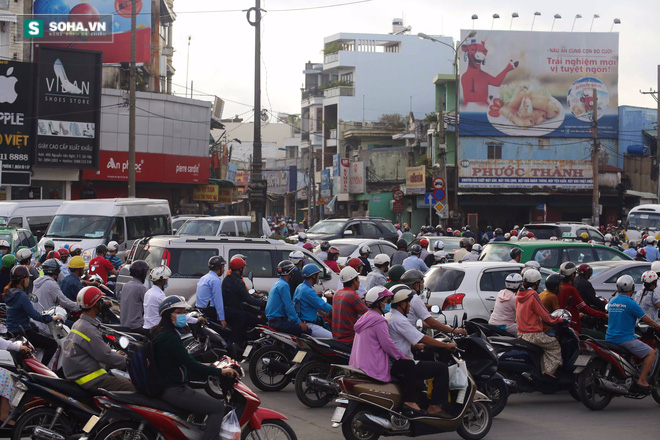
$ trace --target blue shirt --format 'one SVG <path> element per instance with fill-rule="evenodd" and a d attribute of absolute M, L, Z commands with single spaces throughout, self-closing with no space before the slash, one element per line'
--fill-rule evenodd
<path fill-rule="evenodd" d="M 215 307 L 217 314 L 217 320 L 221 321 L 225 320 L 224 306 L 222 292 L 222 284 L 219 275 L 212 271 L 210 271 L 200 279 L 197 284 L 196 297 L 196 307 L 201 308 L 205 308 L 207 303 L 210 301 L 209 307 Z"/>
<path fill-rule="evenodd" d="M 69 274 L 61 281 L 60 288 L 63 294 L 72 301 L 76 301 L 78 293 L 83 287 L 79 277 L 74 274 Z"/>
<path fill-rule="evenodd" d="M 660 253 L 656 247 L 650 244 L 644 248 L 646 252 L 646 258 L 649 262 L 653 262 L 659 259 L 660 259 Z"/>
<path fill-rule="evenodd" d="M 294 323 L 299 324 L 301 321 L 296 312 L 291 297 L 290 287 L 287 281 L 282 278 L 279 278 L 272 287 L 269 294 L 265 312 L 268 320 L 272 320 L 278 318 L 285 318 Z"/>
<path fill-rule="evenodd" d="M 302 321 L 314 323 L 317 319 L 318 313 L 318 309 L 328 314 L 331 309 L 331 305 L 323 301 L 321 297 L 317 293 L 309 282 L 306 280 L 296 288 L 293 299 L 294 305 Z"/>
<path fill-rule="evenodd" d="M 624 249 L 623 253 L 633 258 L 637 255 L 637 250 L 630 248 L 625 250 Z"/>
<path fill-rule="evenodd" d="M 121 259 L 116 255 L 108 254 L 104 255 L 113 265 L 116 270 L 119 270 L 122 265 Z"/>
<path fill-rule="evenodd" d="M 615 343 L 620 344 L 635 339 L 635 325 L 637 320 L 646 314 L 639 305 L 629 296 L 620 294 L 609 302 L 608 311 L 609 318 L 608 321 L 608 329 L 606 335 L 606 340 Z"/>
<path fill-rule="evenodd" d="M 412 255 L 403 260 L 403 265 L 406 270 L 417 269 L 425 273 L 430 269 L 426 265 L 423 260 L 414 255 Z"/>

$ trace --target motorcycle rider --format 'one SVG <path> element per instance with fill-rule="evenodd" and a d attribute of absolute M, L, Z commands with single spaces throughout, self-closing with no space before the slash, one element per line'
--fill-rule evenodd
<path fill-rule="evenodd" d="M 581 312 L 596 318 L 607 319 L 607 314 L 593 309 L 586 304 L 582 298 L 579 292 L 573 285 L 576 277 L 577 267 L 573 262 L 567 261 L 560 266 L 559 273 L 563 278 L 558 298 L 560 307 L 569 311 L 574 318 L 570 324 L 573 329 L 581 335 L 582 329 L 579 317 Z M 597 334 L 593 333 L 594 337 L 601 336 L 599 331 Z M 585 333 L 589 333 L 592 331 L 586 329 Z M 569 304 L 570 297 L 573 300 Z"/>
<path fill-rule="evenodd" d="M 261 323 L 256 311 L 252 312 L 248 311 L 243 305 L 243 303 L 254 306 L 261 310 L 264 305 L 263 301 L 250 295 L 242 279 L 243 272 L 246 264 L 243 259 L 234 257 L 230 261 L 229 265 L 231 270 L 230 274 L 226 276 L 222 283 L 222 291 L 225 319 L 232 330 L 232 338 L 237 342 L 242 344 L 245 340 L 247 335 L 247 330 Z"/>
<path fill-rule="evenodd" d="M 62 279 L 69 275 L 70 273 L 67 261 L 68 261 L 69 257 L 69 252 L 67 248 L 62 248 L 57 251 L 58 252 L 60 256 L 60 260 L 62 263 L 60 267 L 62 275 L 61 277 Z"/>
<path fill-rule="evenodd" d="M 8 254 L 3 256 L 0 260 L 0 290 L 4 290 L 4 287 L 9 284 L 10 280 L 10 273 L 12 269 L 16 263 L 16 258 L 13 254 Z"/>
<path fill-rule="evenodd" d="M 574 285 L 587 305 L 594 309 L 602 312 L 606 312 L 605 303 L 598 298 L 594 288 L 589 280 L 593 273 L 593 269 L 588 264 L 584 263 L 577 267 L 577 275 L 574 282 Z"/>
<path fill-rule="evenodd" d="M 33 253 L 29 248 L 25 248 L 18 250 L 16 256 L 18 261 L 20 265 L 27 267 L 30 274 L 30 280 L 29 285 L 26 291 L 30 295 L 33 291 L 33 282 L 39 277 L 39 273 L 31 264 L 32 257 Z"/>
<path fill-rule="evenodd" d="M 456 343 L 445 343 L 423 334 L 411 323 L 407 317 L 410 312 L 412 298 L 416 295 L 407 286 L 400 284 L 392 288 L 393 297 L 391 311 L 385 315 L 388 324 L 390 336 L 399 349 L 411 362 L 395 361 L 390 372 L 394 375 L 403 375 L 404 402 L 403 407 L 404 412 L 418 413 L 422 412 L 416 402 L 418 381 L 433 378 L 433 389 L 431 393 L 430 404 L 425 414 L 443 418 L 453 418 L 441 408 L 446 403 L 449 389 L 448 385 L 448 367 L 446 363 L 438 361 L 415 361 L 412 351 L 412 347 L 423 349 L 424 345 L 452 350 L 456 349 Z"/>
<path fill-rule="evenodd" d="M 132 279 L 124 285 L 121 291 L 120 304 L 120 325 L 134 332 L 147 334 L 143 327 L 144 323 L 144 303 L 147 290 L 144 283 L 149 272 L 149 264 L 142 260 L 134 260 L 129 267 L 129 273 Z"/>
<path fill-rule="evenodd" d="M 159 266 L 151 270 L 150 276 L 153 286 L 145 293 L 144 302 L 144 320 L 143 329 L 150 330 L 155 327 L 160 323 L 161 319 L 158 309 L 161 302 L 165 297 L 164 291 L 168 285 L 168 281 L 172 274 L 171 270 L 166 266 Z M 188 317 L 188 323 L 193 324 L 198 323 L 198 318 Z M 206 320 L 202 316 L 199 320 Z"/>
<path fill-rule="evenodd" d="M 304 279 L 301 272 L 304 265 L 305 259 L 305 255 L 300 251 L 294 251 L 289 254 L 289 260 L 294 264 L 295 268 L 291 275 L 289 282 L 290 289 L 292 298 L 298 286 L 303 283 Z"/>
<path fill-rule="evenodd" d="M 225 259 L 221 256 L 213 256 L 208 260 L 207 265 L 210 271 L 198 280 L 196 294 L 196 306 L 211 320 L 219 322 L 224 329 L 227 325 L 225 315 L 222 286 L 222 282 L 220 278 L 224 271 Z"/>
<path fill-rule="evenodd" d="M 512 248 L 509 254 L 512 263 L 520 263 L 522 256 L 522 249 L 515 247 L 513 248 Z"/>
<path fill-rule="evenodd" d="M 548 312 L 551 313 L 560 308 L 559 303 L 558 296 L 560 289 L 562 277 L 558 274 L 553 273 L 546 278 L 546 290 L 539 294 L 542 303 Z M 543 324 L 543 331 L 550 336 L 554 336 L 554 332 L 547 333 L 553 328 L 545 322 Z"/>
<path fill-rule="evenodd" d="M 498 227 L 498 228 L 495 229 L 493 238 L 489 241 L 491 242 L 494 242 L 505 241 L 504 235 L 502 229 Z"/>
<path fill-rule="evenodd" d="M 98 274 L 102 279 L 105 285 L 108 281 L 109 274 L 117 275 L 118 273 L 113 265 L 105 256 L 107 252 L 107 248 L 105 244 L 101 244 L 96 247 L 96 252 L 97 256 L 90 261 L 89 266 L 89 275 Z"/>
<path fill-rule="evenodd" d="M 121 351 L 114 353 L 104 341 L 99 328 L 100 322 L 95 318 L 101 313 L 103 293 L 96 287 L 90 286 L 82 289 L 77 296 L 77 303 L 83 311 L 81 317 L 73 325 L 70 332 L 65 339 L 63 348 L 62 365 L 66 379 L 72 380 L 84 389 L 91 390 L 102 388 L 109 391 L 136 391 L 130 381 L 110 375 L 101 365 L 111 368 L 125 369 L 127 362 L 126 354 Z"/>
<path fill-rule="evenodd" d="M 462 261 L 465 255 L 469 254 L 468 246 L 469 248 L 469 242 L 467 238 L 461 238 L 460 242 L 459 240 L 459 245 L 460 249 L 454 252 L 454 261 L 457 262 Z"/>
<path fill-rule="evenodd" d="M 337 262 L 337 260 L 340 256 L 340 252 L 338 248 L 334 246 L 332 246 L 328 249 L 327 254 L 328 254 L 327 259 L 323 262 L 336 273 L 340 273 L 341 268 Z"/>
<path fill-rule="evenodd" d="M 628 243 L 628 247 L 627 249 L 622 252 L 634 259 L 637 254 L 637 245 L 636 241 L 632 240 L 631 239 Z"/>
<path fill-rule="evenodd" d="M 444 251 L 436 251 L 433 255 L 435 264 L 433 265 L 439 265 L 447 263 L 448 255 L 448 253 Z"/>
<path fill-rule="evenodd" d="M 416 269 L 426 273 L 429 269 L 424 262 L 420 257 L 422 250 L 421 245 L 415 244 L 410 247 L 410 256 L 404 260 L 402 264 L 406 270 Z"/>
<path fill-rule="evenodd" d="M 107 253 L 105 256 L 112 264 L 116 271 L 119 271 L 123 265 L 121 259 L 117 255 L 119 244 L 115 241 L 110 241 L 107 246 Z"/>
<path fill-rule="evenodd" d="M 523 280 L 522 276 L 517 273 L 510 273 L 505 280 L 505 288 L 498 292 L 492 313 L 488 322 L 490 324 L 506 331 L 514 336 L 517 336 L 516 315 L 516 295 L 522 284 Z"/>
<path fill-rule="evenodd" d="M 466 253 L 463 257 L 461 261 L 465 262 L 478 261 L 480 254 L 482 250 L 482 245 L 475 243 L 476 244 L 472 245 L 470 253 Z"/>
<path fill-rule="evenodd" d="M 320 260 L 323 261 L 327 260 L 328 255 L 327 252 L 331 246 L 329 242 L 327 241 L 322 241 L 320 244 L 320 251 L 317 255 Z"/>
<path fill-rule="evenodd" d="M 650 386 L 646 380 L 651 370 L 655 357 L 655 350 L 635 337 L 635 326 L 638 319 L 651 326 L 660 329 L 660 325 L 647 315 L 644 311 L 631 297 L 634 292 L 634 279 L 629 275 L 623 275 L 616 280 L 618 293 L 609 303 L 608 309 L 609 319 L 606 340 L 619 345 L 638 358 L 643 360 L 641 370 L 637 384 L 641 391 L 650 391 Z"/>
<path fill-rule="evenodd" d="M 309 326 L 304 322 L 300 318 L 296 312 L 290 290 L 289 282 L 291 275 L 295 268 L 292 262 L 288 260 L 283 260 L 278 265 L 278 273 L 280 277 L 273 285 L 270 291 L 265 311 L 269 326 L 280 332 L 288 333 L 299 337 L 303 332 L 307 334 L 311 333 Z"/>
<path fill-rule="evenodd" d="M 367 311 L 367 307 L 357 291 L 360 285 L 359 274 L 351 266 L 343 268 L 340 274 L 340 280 L 343 284 L 343 289 L 338 290 L 333 297 L 332 312 L 332 336 L 335 340 L 346 343 L 352 343 L 355 335 L 353 327 L 358 318 Z"/>
<path fill-rule="evenodd" d="M 403 261 L 409 256 L 407 249 L 408 245 L 405 239 L 399 239 L 396 244 L 397 250 L 391 257 L 391 262 L 392 266 L 397 265 L 402 265 Z"/>
<path fill-rule="evenodd" d="M 557 324 L 562 322 L 562 318 L 555 318 L 550 315 L 543 305 L 537 291 L 542 277 L 537 269 L 529 269 L 524 273 L 522 287 L 516 295 L 516 316 L 518 337 L 543 349 L 542 364 L 542 373 L 556 379 L 554 374 L 561 363 L 561 348 L 556 338 L 551 337 L 544 333 L 542 323 Z"/>
<path fill-rule="evenodd" d="M 423 238 L 419 241 L 419 244 L 421 248 L 421 253 L 419 258 L 423 260 L 427 266 L 428 267 L 430 267 L 430 265 L 426 263 L 427 258 L 431 255 L 432 255 L 428 250 L 429 243 L 429 239 Z"/>
<path fill-rule="evenodd" d="M 362 245 L 359 250 L 359 258 L 362 262 L 362 270 L 360 274 L 363 276 L 369 276 L 367 275 L 373 271 L 371 264 L 368 258 L 371 253 L 371 249 L 366 245 Z"/>
<path fill-rule="evenodd" d="M 34 282 L 34 293 L 38 299 L 38 303 L 46 310 L 58 305 L 71 312 L 80 310 L 78 304 L 65 296 L 57 283 L 57 279 L 60 272 L 60 267 L 58 262 L 54 259 L 50 259 L 45 261 L 41 267 L 44 274 Z"/>
<path fill-rule="evenodd" d="M 366 280 L 365 284 L 365 288 L 368 292 L 372 288 L 378 286 L 384 286 L 387 282 L 387 274 L 389 269 L 390 259 L 386 254 L 377 254 L 374 259 L 374 263 L 375 269 L 368 274 Z"/>
<path fill-rule="evenodd" d="M 186 314 L 188 305 L 182 298 L 175 296 L 169 296 L 161 301 L 158 307 L 160 322 L 153 332 L 153 343 L 155 360 L 160 376 L 164 383 L 164 391 L 160 398 L 174 406 L 192 414 L 207 415 L 205 422 L 203 440 L 218 440 L 221 426 L 225 411 L 224 401 L 214 398 L 205 393 L 198 392 L 189 386 L 188 371 L 201 376 L 222 376 L 230 378 L 238 377 L 237 371 L 229 367 L 221 369 L 198 362 L 187 351 L 177 331 L 186 326 L 187 319 Z"/>
<path fill-rule="evenodd" d="M 651 317 L 656 323 L 660 323 L 660 293 L 657 288 L 658 282 L 658 274 L 652 270 L 643 273 L 641 278 L 643 285 L 643 289 L 634 296 L 634 300 L 638 303 L 647 316 Z"/>
<path fill-rule="evenodd" d="M 315 264 L 306 264 L 302 270 L 302 275 L 304 282 L 297 287 L 293 297 L 293 304 L 302 322 L 306 323 L 313 337 L 326 338 L 332 338 L 332 333 L 321 325 L 317 324 L 319 311 L 326 315 L 331 312 L 331 305 L 321 299 L 321 298 L 313 288 L 318 282 L 320 270 Z"/>
<path fill-rule="evenodd" d="M 647 244 L 644 248 L 646 252 L 645 256 L 648 262 L 653 262 L 657 260 L 660 260 L 660 253 L 655 245 L 656 239 L 653 235 L 649 235 L 646 239 Z"/>
<path fill-rule="evenodd" d="M 399 284 L 400 277 L 405 273 L 406 269 L 401 265 L 392 265 L 388 272 L 389 281 L 383 286 L 389 289 L 395 285 Z"/>
<path fill-rule="evenodd" d="M 85 269 L 85 263 L 83 257 L 75 256 L 68 262 L 69 273 L 60 284 L 60 288 L 63 294 L 69 299 L 76 302 L 78 293 L 83 287 L 81 280 Z"/>
<path fill-rule="evenodd" d="M 44 248 L 45 252 L 41 256 L 39 260 L 35 265 L 35 269 L 38 269 L 42 263 L 43 264 L 48 258 L 48 254 L 53 251 L 55 250 L 55 246 L 54 241 L 50 240 L 47 240 L 44 244 Z"/>
<path fill-rule="evenodd" d="M 434 265 L 436 264 L 435 256 L 435 252 L 439 251 L 444 249 L 444 243 L 439 240 L 434 241 L 433 249 L 433 253 L 429 252 L 427 254 L 424 258 L 424 262 L 429 268 Z"/>
<path fill-rule="evenodd" d="M 296 244 L 296 246 L 303 247 L 307 240 L 307 234 L 304 232 L 300 232 L 298 235 L 298 241 Z"/>

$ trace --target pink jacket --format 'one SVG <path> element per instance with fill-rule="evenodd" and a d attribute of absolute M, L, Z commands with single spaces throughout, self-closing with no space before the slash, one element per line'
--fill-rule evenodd
<path fill-rule="evenodd" d="M 389 356 L 395 359 L 405 359 L 406 357 L 399 349 L 390 336 L 387 322 L 380 312 L 373 309 L 371 309 L 358 319 L 354 326 L 355 336 L 348 365 L 361 369 L 369 376 L 383 382 L 388 382 L 391 380 L 389 364 Z"/>
<path fill-rule="evenodd" d="M 561 322 L 561 318 L 555 318 L 551 316 L 543 305 L 538 293 L 532 289 L 518 291 L 516 299 L 516 312 L 518 333 L 539 333 L 543 332 L 543 322 L 550 324 L 556 324 Z"/>
<path fill-rule="evenodd" d="M 496 325 L 506 325 L 516 323 L 516 293 L 507 289 L 503 289 L 498 293 L 492 314 L 489 320 L 489 324 Z"/>

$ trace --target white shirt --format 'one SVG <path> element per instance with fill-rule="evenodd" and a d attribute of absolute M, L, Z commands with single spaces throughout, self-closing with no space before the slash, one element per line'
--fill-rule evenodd
<path fill-rule="evenodd" d="M 410 359 L 414 359 L 411 346 L 420 342 L 424 335 L 411 324 L 406 317 L 397 310 L 393 309 L 384 316 L 388 322 L 390 336 L 401 351 Z"/>
<path fill-rule="evenodd" d="M 411 305 L 410 310 L 407 317 L 408 321 L 414 326 L 419 318 L 423 321 L 432 316 L 428 310 L 422 299 L 418 295 L 414 295 L 411 301 Z"/>
<path fill-rule="evenodd" d="M 166 296 L 163 290 L 156 285 L 154 285 L 145 293 L 144 302 L 144 321 L 143 328 L 150 329 L 154 327 L 160 323 L 161 318 L 158 312 L 159 306 Z M 188 315 L 187 320 L 187 324 L 195 324 L 198 318 L 194 318 Z"/>

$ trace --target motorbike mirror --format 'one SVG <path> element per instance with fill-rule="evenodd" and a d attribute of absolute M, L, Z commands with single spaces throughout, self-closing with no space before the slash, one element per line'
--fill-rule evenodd
<path fill-rule="evenodd" d="M 605 308 L 606 312 L 609 312 L 609 308 L 610 304 L 608 302 L 606 305 L 605 303 Z"/>
<path fill-rule="evenodd" d="M 253 272 L 251 271 L 249 271 L 247 276 L 250 281 L 252 282 L 253 280 Z"/>
<path fill-rule="evenodd" d="M 433 305 L 430 310 L 431 310 L 432 313 L 436 314 L 440 313 L 440 307 L 437 305 Z"/>
<path fill-rule="evenodd" d="M 454 329 L 458 327 L 458 318 L 455 314 L 453 320 L 453 327 Z"/>
<path fill-rule="evenodd" d="M 467 314 L 465 311 L 462 318 L 462 322 L 465 323 L 467 320 Z"/>
<path fill-rule="evenodd" d="M 206 304 L 205 308 L 209 308 L 210 306 L 210 300 L 208 300 Z"/>
<path fill-rule="evenodd" d="M 122 350 L 124 350 L 128 348 L 129 344 L 129 339 L 125 336 L 121 336 L 119 339 L 119 345 Z"/>
<path fill-rule="evenodd" d="M 420 319 L 419 318 L 416 322 L 416 328 L 421 331 L 423 328 L 423 321 Z"/>

